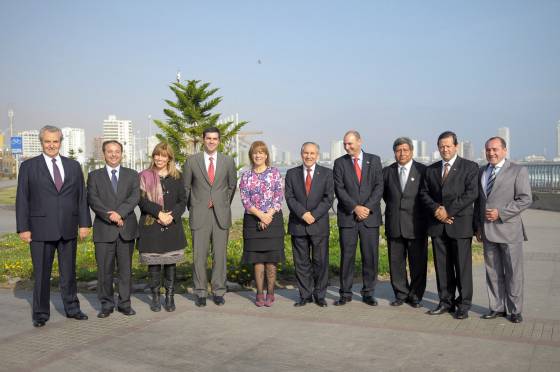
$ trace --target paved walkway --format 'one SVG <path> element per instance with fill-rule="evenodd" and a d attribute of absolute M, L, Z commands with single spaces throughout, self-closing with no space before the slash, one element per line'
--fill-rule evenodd
<path fill-rule="evenodd" d="M 426 309 L 436 305 L 437 295 L 434 277 L 430 277 L 423 309 L 415 309 L 405 306 L 393 308 L 388 305 L 392 295 L 389 283 L 381 282 L 376 292 L 380 305 L 374 308 L 359 302 L 359 284 L 354 302 L 342 308 L 332 306 L 321 308 L 311 304 L 299 310 L 291 306 L 298 293 L 294 290 L 279 291 L 278 302 L 271 308 L 257 308 L 251 303 L 253 292 L 228 293 L 224 308 L 210 304 L 203 310 L 195 307 L 190 296 L 178 296 L 176 313 L 149 312 L 147 295 L 139 294 L 132 301 L 138 315 L 130 318 L 116 312 L 106 319 L 95 318 L 98 305 L 94 294 L 80 295 L 83 310 L 90 315 L 90 320 L 81 322 L 64 318 L 58 294 L 53 294 L 52 301 L 55 308 L 46 327 L 37 330 L 31 326 L 29 292 L 0 290 L 0 371 L 71 371 L 89 369 L 113 371 L 152 371 L 156 369 L 184 371 L 353 371 L 366 370 L 389 371 L 409 370 L 430 371 L 560 371 L 560 266 L 560 213 L 530 210 L 525 216 L 530 241 L 525 248 L 525 322 L 515 325 L 504 319 L 482 320 L 478 316 L 486 311 L 487 301 L 483 265 L 474 266 L 474 305 L 468 320 L 458 321 L 448 315 L 430 316 L 425 314 Z M 337 287 L 330 287 L 329 298 L 336 299 Z"/>

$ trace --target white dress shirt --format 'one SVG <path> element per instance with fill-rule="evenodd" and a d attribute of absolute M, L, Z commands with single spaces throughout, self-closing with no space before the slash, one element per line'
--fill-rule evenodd
<path fill-rule="evenodd" d="M 442 160 L 442 174 L 441 172 L 442 178 L 445 171 L 445 164 L 448 163 L 449 165 L 448 172 L 451 172 L 453 165 L 457 158 L 457 155 L 454 155 L 454 157 L 448 161 Z"/>
<path fill-rule="evenodd" d="M 306 180 L 307 174 L 307 169 L 308 169 L 304 163 L 303 165 L 303 173 L 304 181 Z M 314 172 L 316 164 L 312 164 L 314 165 L 309 169 L 311 169 L 310 174 L 312 180 L 314 176 Z"/>
<path fill-rule="evenodd" d="M 217 151 L 212 154 L 209 154 L 205 151 L 203 152 L 204 156 L 204 161 L 207 172 L 210 164 L 210 157 L 214 158 L 213 159 L 214 169 L 214 174 L 216 174 L 217 166 Z"/>
<path fill-rule="evenodd" d="M 53 167 L 52 158 L 44 153 L 43 152 L 43 156 L 46 162 L 48 169 L 53 180 L 54 182 L 54 174 Z M 61 175 L 61 176 L 63 183 L 65 179 L 65 174 L 63 165 L 61 159 L 60 155 L 59 154 L 53 159 L 56 159 L 56 163 Z"/>
<path fill-rule="evenodd" d="M 118 182 L 120 175 L 120 164 L 115 168 L 113 168 L 108 165 L 106 165 L 106 169 L 110 180 L 112 179 L 112 170 L 116 170 L 116 172 L 115 174 Z"/>
<path fill-rule="evenodd" d="M 487 181 L 489 178 L 491 174 L 492 170 L 492 168 L 490 164 L 488 164 L 487 168 L 483 173 L 481 179 L 481 183 L 483 187 L 485 195 L 487 195 L 487 190 L 486 192 L 487 185 Z M 495 166 L 495 176 L 498 176 L 497 175 L 503 166 L 505 162 L 505 158 Z"/>

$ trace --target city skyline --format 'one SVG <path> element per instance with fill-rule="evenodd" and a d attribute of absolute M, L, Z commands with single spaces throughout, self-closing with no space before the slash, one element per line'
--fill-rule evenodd
<path fill-rule="evenodd" d="M 265 132 L 256 138 L 296 153 L 303 141 L 316 141 L 326 152 L 332 140 L 341 139 L 347 129 L 357 129 L 363 136 L 366 151 L 390 158 L 392 141 L 401 135 L 426 141 L 428 155 L 434 151 L 437 134 L 448 129 L 456 131 L 460 141 L 469 140 L 478 154 L 485 140 L 501 127 L 510 127 L 515 158 L 536 154 L 552 159 L 556 154 L 556 124 L 560 117 L 560 77 L 556 71 L 560 61 L 560 29 L 557 25 L 560 3 L 546 0 L 535 4 L 522 1 L 470 2 L 464 5 L 441 2 L 399 4 L 351 2 L 336 5 L 318 2 L 270 4 L 250 1 L 242 4 L 223 2 L 208 4 L 189 2 L 147 3 L 117 2 L 75 3 L 68 1 L 52 3 L 35 1 L 5 2 L 0 5 L 0 21 L 5 26 L 0 36 L 4 48 L 0 68 L 0 128 L 5 134 L 9 127 L 8 110 L 14 109 L 14 132 L 37 129 L 46 124 L 84 128 L 88 139 L 103 133 L 99 123 L 110 114 L 131 120 L 142 138 L 157 129 L 147 118 L 163 119 L 164 99 L 173 98 L 168 86 L 180 70 L 183 78 L 209 81 L 224 99 L 217 109 L 226 116 L 238 113 L 241 120 L 249 120 L 246 130 Z"/>

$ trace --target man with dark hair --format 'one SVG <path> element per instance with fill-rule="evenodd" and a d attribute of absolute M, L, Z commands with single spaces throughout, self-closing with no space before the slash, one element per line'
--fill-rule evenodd
<path fill-rule="evenodd" d="M 88 316 L 81 311 L 78 299 L 75 268 L 77 244 L 77 236 L 83 239 L 88 235 L 91 222 L 83 176 L 80 164 L 76 161 L 59 155 L 63 135 L 60 129 L 53 126 L 45 126 L 40 131 L 39 138 L 41 142 L 43 154 L 25 161 L 20 166 L 16 199 L 16 212 L 17 232 L 22 240 L 30 244 L 31 255 L 35 279 L 33 293 L 33 305 L 32 318 L 34 327 L 43 327 L 50 318 L 50 279 L 55 252 L 57 253 L 60 278 L 60 290 L 66 317 L 78 320 L 87 320 Z"/>
<path fill-rule="evenodd" d="M 379 156 L 362 152 L 362 140 L 360 134 L 354 130 L 346 132 L 343 141 L 347 154 L 335 160 L 333 171 L 335 190 L 338 202 L 337 207 L 337 220 L 339 228 L 341 255 L 340 280 L 340 297 L 333 305 L 341 306 L 352 300 L 352 289 L 354 274 L 356 248 L 359 238 L 362 263 L 363 286 L 361 292 L 363 302 L 371 306 L 377 306 L 377 301 L 374 296 L 374 292 L 377 281 L 379 233 L 379 227 L 382 222 L 380 204 L 383 192 L 383 179 L 381 162 Z"/>
<path fill-rule="evenodd" d="M 328 257 L 329 237 L 329 210 L 332 206 L 334 198 L 334 184 L 331 170 L 317 164 L 319 153 L 319 146 L 313 142 L 307 142 L 302 145 L 301 150 L 302 165 L 288 170 L 285 179 L 285 198 L 290 212 L 288 230 L 291 236 L 296 277 L 300 295 L 300 300 L 293 305 L 299 307 L 304 306 L 314 300 L 319 307 L 327 307 L 325 299 L 328 283 L 329 261 Z"/>
<path fill-rule="evenodd" d="M 383 169 L 384 190 L 383 197 L 386 205 L 385 212 L 385 231 L 387 238 L 391 283 L 395 296 L 395 300 L 391 302 L 391 306 L 400 306 L 405 302 L 415 308 L 419 307 L 426 287 L 427 263 L 427 215 L 426 210 L 420 199 L 419 189 L 423 181 L 426 166 L 413 160 L 413 143 L 408 137 L 400 137 L 395 140 L 393 146 L 394 155 L 396 161 Z M 410 284 L 409 282 L 406 268 L 407 256 L 410 269 Z"/>
<path fill-rule="evenodd" d="M 121 166 L 122 154 L 122 145 L 117 140 L 107 140 L 102 145 L 106 166 L 89 173 L 87 183 L 89 205 L 95 214 L 93 237 L 95 248 L 98 278 L 97 289 L 98 298 L 101 304 L 101 310 L 98 314 L 98 318 L 106 318 L 112 313 L 115 306 L 113 286 L 113 274 L 116 262 L 118 270 L 118 287 L 119 299 L 117 310 L 126 315 L 135 315 L 130 302 L 132 276 L 131 272 L 132 258 L 135 240 L 138 235 L 138 224 L 134 209 L 140 200 L 139 179 L 136 171 Z"/>
<path fill-rule="evenodd" d="M 479 177 L 479 196 L 475 205 L 475 222 L 477 239 L 483 242 L 486 271 L 486 278 L 489 300 L 489 312 L 483 315 L 482 319 L 491 319 L 510 314 L 510 320 L 514 323 L 522 323 L 523 289 L 523 257 L 522 244 L 527 238 L 521 216 L 522 212 L 530 207 L 532 202 L 532 195 L 527 168 L 512 162 L 506 158 L 507 154 L 506 141 L 500 137 L 492 137 L 485 143 L 485 151 L 488 164 L 480 168 Z"/>
<path fill-rule="evenodd" d="M 211 247 L 213 252 L 213 259 L 211 283 L 214 303 L 219 306 L 225 304 L 224 295 L 226 291 L 227 263 L 226 251 L 231 220 L 231 205 L 237 185 L 236 170 L 234 162 L 231 157 L 218 152 L 220 141 L 220 130 L 214 126 L 203 130 L 203 152 L 189 156 L 184 166 L 183 174 L 186 191 L 190 225 L 193 243 L 193 278 L 195 289 L 195 305 L 199 307 L 206 306 L 207 288 L 208 284 L 206 272 L 208 255 Z"/>
<path fill-rule="evenodd" d="M 456 134 L 450 131 L 446 131 L 439 136 L 437 144 L 442 160 L 434 163 L 427 168 L 421 190 L 421 198 L 424 204 L 428 208 L 429 218 L 428 234 L 432 239 L 438 293 L 440 301 L 436 309 L 432 309 L 428 313 L 432 315 L 437 315 L 449 312 L 455 312 L 456 319 L 466 319 L 471 305 L 473 289 L 472 280 L 472 254 L 473 220 L 473 204 L 478 196 L 478 167 L 476 163 L 457 156 L 458 143 Z M 457 289 L 458 297 L 454 298 Z"/>

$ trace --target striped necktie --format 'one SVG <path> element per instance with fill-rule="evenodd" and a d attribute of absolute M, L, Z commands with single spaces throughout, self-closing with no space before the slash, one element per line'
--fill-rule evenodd
<path fill-rule="evenodd" d="M 492 190 L 493 186 L 495 182 L 496 174 L 496 167 L 492 165 L 490 165 L 491 173 L 489 177 L 488 178 L 486 185 L 486 196 L 488 197 L 490 194 Z"/>

